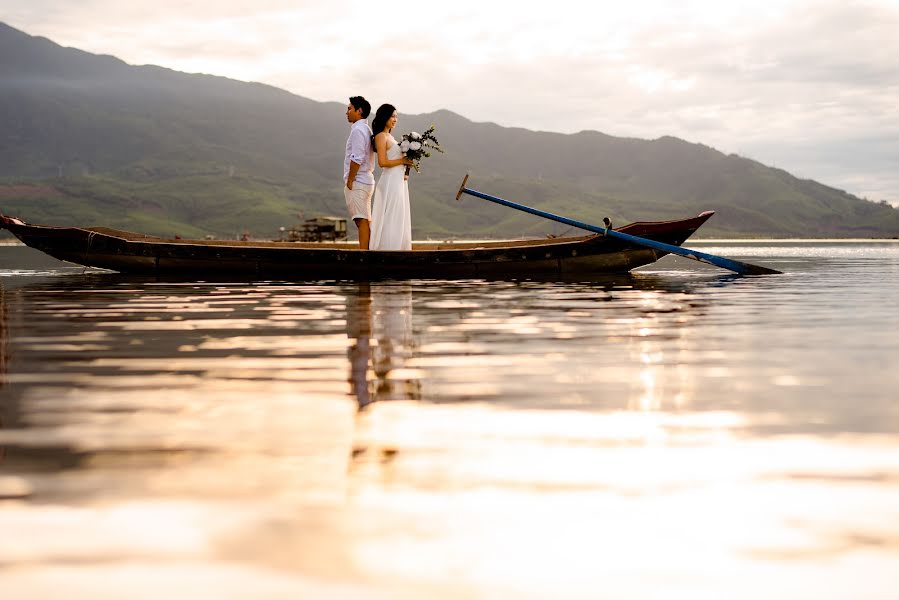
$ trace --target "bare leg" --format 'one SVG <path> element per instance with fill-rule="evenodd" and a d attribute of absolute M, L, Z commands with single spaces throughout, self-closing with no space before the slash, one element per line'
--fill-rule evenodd
<path fill-rule="evenodd" d="M 370 225 L 369 220 L 361 218 L 353 219 L 358 229 L 359 237 L 359 248 L 366 250 L 369 248 L 370 232 Z"/>

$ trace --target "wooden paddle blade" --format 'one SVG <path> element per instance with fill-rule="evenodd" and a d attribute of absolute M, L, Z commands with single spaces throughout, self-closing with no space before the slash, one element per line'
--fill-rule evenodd
<path fill-rule="evenodd" d="M 466 190 L 466 184 L 469 178 L 469 174 L 466 174 L 460 186 L 459 190 L 456 195 L 456 200 L 459 201 L 461 196 Z"/>
<path fill-rule="evenodd" d="M 742 263 L 749 269 L 745 274 L 752 275 L 760 275 L 779 274 L 783 274 L 782 272 L 777 270 L 758 265 L 746 263 Z"/>

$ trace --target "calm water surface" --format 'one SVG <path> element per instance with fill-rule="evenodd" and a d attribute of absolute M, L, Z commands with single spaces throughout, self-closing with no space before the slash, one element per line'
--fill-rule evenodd
<path fill-rule="evenodd" d="M 407 281 L 403 282 L 196 282 L 141 280 L 65 266 L 22 247 L 0 247 L 0 587 L 3 598 L 753 598 L 896 598 L 899 572 L 899 242 L 692 244 L 703 251 L 782 269 L 785 275 L 743 278 L 673 256 L 629 276 L 590 282 Z"/>

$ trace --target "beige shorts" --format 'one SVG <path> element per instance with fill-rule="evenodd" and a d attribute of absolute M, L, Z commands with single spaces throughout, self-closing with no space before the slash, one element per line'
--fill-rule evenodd
<path fill-rule="evenodd" d="M 344 186 L 344 195 L 348 211 L 351 219 L 355 219 L 359 218 L 371 220 L 371 200 L 373 193 L 374 185 L 366 184 L 354 181 L 352 191 Z"/>

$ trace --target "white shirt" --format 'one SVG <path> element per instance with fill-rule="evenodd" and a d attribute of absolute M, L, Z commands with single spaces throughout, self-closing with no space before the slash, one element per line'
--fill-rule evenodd
<path fill-rule="evenodd" d="M 350 171 L 350 160 L 361 166 L 353 180 L 364 184 L 374 185 L 374 156 L 371 144 L 372 130 L 365 119 L 361 119 L 353 123 L 346 145 L 343 180 L 345 185 Z"/>

